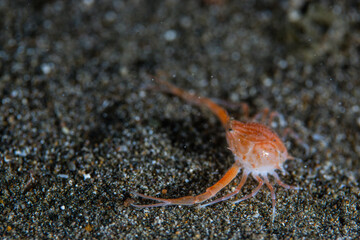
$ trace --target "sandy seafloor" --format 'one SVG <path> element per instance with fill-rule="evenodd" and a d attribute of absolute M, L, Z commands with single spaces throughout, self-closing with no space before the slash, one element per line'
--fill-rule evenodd
<path fill-rule="evenodd" d="M 23 1 L 0 0 L 0 232 L 1 238 L 10 239 L 70 239 L 90 238 L 107 239 L 319 239 L 356 239 L 360 233 L 360 161 L 360 5 L 358 1 L 240 1 L 230 0 L 214 5 L 201 0 L 131 1 L 87 0 L 77 1 L 43 0 Z M 247 102 L 253 115 L 267 107 L 282 114 L 283 120 L 274 119 L 272 126 L 280 135 L 287 126 L 297 134 L 299 138 L 285 138 L 288 151 L 298 158 L 285 164 L 288 174 L 280 176 L 286 183 L 301 186 L 300 191 L 288 191 L 276 185 L 277 213 L 272 224 L 270 192 L 265 186 L 256 197 L 238 204 L 224 202 L 202 209 L 191 206 L 172 206 L 140 210 L 130 206 L 130 202 L 149 203 L 132 195 L 133 191 L 166 198 L 199 194 L 220 179 L 235 159 L 227 148 L 224 131 L 218 121 L 209 111 L 187 104 L 178 98 L 155 91 L 143 91 L 153 83 L 148 75 L 161 71 L 168 81 L 200 95 L 225 100 L 232 116 L 241 120 L 242 110 L 229 102 Z M 257 185 L 251 178 L 235 199 L 250 193 Z M 222 196 L 234 189 L 240 180 L 240 176 L 217 196 Z M 305 152 L 305 144 L 309 145 L 309 153 Z"/>

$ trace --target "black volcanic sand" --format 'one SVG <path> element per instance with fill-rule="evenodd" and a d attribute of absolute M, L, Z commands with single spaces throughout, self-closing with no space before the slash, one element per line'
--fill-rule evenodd
<path fill-rule="evenodd" d="M 313 1 L 226 1 L 215 6 L 201 0 L 189 1 L 172 0 L 160 1 L 96 1 L 92 0 L 70 1 L 43 0 L 25 1 L 0 0 L 0 131 L 1 135 L 0 154 L 0 234 L 1 238 L 74 239 L 84 238 L 143 239 L 240 239 L 357 238 L 360 233 L 360 202 L 359 175 L 360 161 L 360 6 L 358 1 Z M 286 183 L 300 186 L 302 190 L 286 190 L 276 185 L 277 211 L 273 224 L 271 220 L 271 200 L 269 190 L 264 187 L 255 198 L 236 204 L 227 201 L 201 209 L 191 206 L 173 206 L 137 210 L 129 204 L 152 202 L 132 195 L 132 191 L 167 198 L 199 194 L 220 179 L 235 159 L 227 148 L 224 131 L 219 122 L 209 111 L 187 104 L 175 96 L 145 89 L 153 85 L 149 74 L 160 73 L 170 82 L 201 95 L 224 100 L 232 116 L 241 120 L 243 111 L 233 102 L 247 102 L 252 116 L 266 108 L 279 112 L 283 118 L 275 118 L 271 125 L 280 135 L 288 127 L 299 136 L 285 141 L 290 153 L 298 159 L 285 163 L 288 174 L 280 176 Z M 250 178 L 236 199 L 249 193 L 256 187 L 256 181 Z M 218 195 L 222 196 L 234 189 L 240 180 L 240 176 Z M 309 152 L 304 151 L 307 143 Z"/>

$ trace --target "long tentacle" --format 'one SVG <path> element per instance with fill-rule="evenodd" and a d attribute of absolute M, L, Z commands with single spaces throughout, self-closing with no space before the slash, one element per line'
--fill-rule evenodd
<path fill-rule="evenodd" d="M 199 106 L 205 106 L 210 110 L 218 117 L 222 124 L 224 128 L 227 128 L 230 118 L 226 110 L 214 102 L 210 99 L 205 97 L 201 97 L 194 94 L 191 94 L 179 88 L 168 82 L 155 78 L 155 79 L 160 85 L 165 87 L 164 91 L 168 92 L 182 98 L 183 99 L 188 102 L 195 104 Z"/>
<path fill-rule="evenodd" d="M 157 204 L 141 205 L 132 204 L 133 206 L 141 208 L 148 207 L 156 207 L 168 205 L 191 205 L 205 201 L 216 195 L 219 191 L 229 184 L 236 176 L 240 170 L 240 166 L 241 166 L 239 162 L 235 162 L 232 166 L 219 181 L 212 186 L 207 189 L 205 193 L 194 196 L 187 196 L 178 198 L 170 199 L 158 198 L 145 195 L 138 193 L 134 193 L 134 195 L 147 199 L 149 199 L 161 202 Z"/>

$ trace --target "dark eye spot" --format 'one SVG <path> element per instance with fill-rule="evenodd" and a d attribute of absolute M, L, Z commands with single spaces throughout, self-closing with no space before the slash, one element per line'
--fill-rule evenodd
<path fill-rule="evenodd" d="M 228 131 L 231 132 L 234 130 L 231 128 L 229 128 Z"/>

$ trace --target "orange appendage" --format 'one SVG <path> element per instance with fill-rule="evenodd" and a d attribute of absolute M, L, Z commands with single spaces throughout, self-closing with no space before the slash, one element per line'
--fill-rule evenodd
<path fill-rule="evenodd" d="M 221 122 L 224 127 L 226 126 L 230 119 L 230 118 L 226 110 L 214 102 L 210 99 L 205 97 L 201 97 L 194 94 L 189 93 L 179 88 L 168 82 L 155 78 L 156 81 L 164 87 L 163 91 L 173 94 L 183 99 L 188 102 L 199 106 L 203 106 L 206 107 L 216 115 Z"/>
<path fill-rule="evenodd" d="M 264 125 L 259 123 L 245 123 L 230 119 L 226 110 L 207 98 L 203 98 L 187 92 L 167 82 L 158 80 L 159 84 L 166 88 L 164 91 L 174 94 L 193 104 L 206 107 L 214 113 L 220 120 L 226 131 L 226 136 L 229 148 L 235 156 L 235 161 L 233 165 L 217 183 L 207 189 L 204 193 L 194 196 L 187 196 L 179 198 L 167 199 L 153 197 L 134 192 L 133 194 L 143 198 L 157 201 L 158 203 L 143 205 L 138 205 L 132 204 L 133 206 L 141 208 L 148 207 L 158 207 L 168 205 L 191 205 L 203 202 L 213 197 L 236 177 L 240 170 L 243 169 L 241 181 L 234 191 L 222 197 L 199 206 L 203 207 L 227 200 L 239 193 L 250 174 L 258 182 L 258 186 L 249 194 L 233 202 L 235 203 L 240 202 L 255 196 L 264 184 L 268 187 L 271 193 L 273 211 L 272 220 L 274 220 L 275 212 L 275 192 L 273 186 L 268 179 L 268 175 L 273 176 L 277 184 L 287 189 L 298 189 L 297 187 L 288 185 L 282 182 L 275 170 L 277 169 L 285 172 L 283 168 L 283 163 L 288 159 L 294 159 L 288 153 L 286 148 L 281 140 L 276 133 Z"/>

